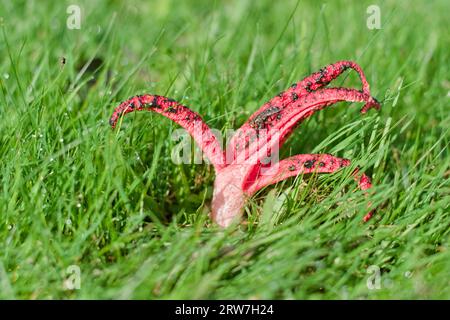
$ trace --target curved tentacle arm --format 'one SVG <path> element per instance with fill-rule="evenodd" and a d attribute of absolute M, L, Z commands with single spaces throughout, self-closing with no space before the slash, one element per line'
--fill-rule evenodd
<path fill-rule="evenodd" d="M 271 121 L 266 123 L 269 132 L 273 130 L 281 131 L 283 137 L 287 137 L 300 122 L 313 115 L 317 111 L 341 101 L 354 102 L 365 102 L 365 103 L 360 112 L 364 113 L 373 108 L 380 109 L 380 104 L 376 99 L 367 94 L 355 89 L 339 88 L 324 88 L 317 91 L 306 96 L 299 101 L 292 104 Z"/>
<path fill-rule="evenodd" d="M 272 116 L 267 118 L 259 126 L 250 131 L 249 139 L 249 143 L 244 146 L 244 152 L 239 152 L 235 159 L 235 163 L 246 161 L 253 163 L 261 162 L 268 150 L 277 152 L 284 142 L 298 125 L 304 120 L 312 115 L 317 111 L 341 101 L 358 102 L 366 102 L 360 112 L 365 112 L 371 108 L 379 108 L 380 104 L 372 97 L 358 90 L 343 88 L 325 88 L 309 94 L 296 101 L 283 110 Z M 261 150 L 265 152 L 257 152 Z"/>
<path fill-rule="evenodd" d="M 259 175 L 245 192 L 250 195 L 267 186 L 301 174 L 316 173 L 333 173 L 344 167 L 350 166 L 351 162 L 349 159 L 340 158 L 327 154 L 302 154 L 287 158 L 268 168 L 261 168 Z M 368 190 L 371 186 L 371 181 L 369 177 L 364 174 L 360 174 L 358 168 L 356 168 L 353 175 L 361 190 Z M 364 216 L 363 220 L 367 221 L 373 216 L 374 209 Z"/>
<path fill-rule="evenodd" d="M 340 61 L 335 63 L 331 64 L 308 76 L 296 84 L 296 88 L 301 87 L 297 90 L 306 90 L 306 92 L 311 92 L 321 88 L 329 84 L 332 80 L 336 79 L 340 75 L 346 70 L 350 68 L 356 71 L 362 83 L 362 91 L 370 96 L 370 87 L 364 74 L 364 73 L 359 65 L 351 61 Z"/>
<path fill-rule="evenodd" d="M 219 142 L 208 126 L 199 115 L 183 105 L 171 99 L 162 96 L 154 95 L 141 95 L 130 98 L 119 105 L 114 111 L 109 122 L 113 129 L 121 116 L 134 111 L 139 111 L 143 110 L 156 112 L 172 120 L 187 130 L 211 162 L 217 171 L 221 169 L 225 166 L 225 160 L 223 151 Z"/>
<path fill-rule="evenodd" d="M 332 173 L 343 167 L 350 165 L 350 160 L 341 158 L 338 158 L 328 154 L 301 154 L 287 158 L 267 168 L 261 167 L 259 174 L 254 183 L 247 191 L 250 195 L 264 187 L 301 174 L 318 173 Z"/>
<path fill-rule="evenodd" d="M 235 136 L 231 139 L 228 152 L 238 153 L 238 140 L 244 136 L 249 135 L 249 133 L 255 126 L 260 126 L 263 119 L 271 117 L 271 115 L 276 114 L 304 96 L 317 90 L 327 85 L 348 69 L 352 69 L 357 72 L 362 83 L 362 92 L 369 96 L 370 96 L 370 88 L 365 76 L 360 66 L 352 61 L 338 61 L 340 62 L 333 63 L 306 77 L 298 83 L 294 83 L 290 88 L 276 96 L 266 103 L 252 115 L 246 123 L 240 128 Z M 368 110 L 363 108 L 363 112 Z"/>

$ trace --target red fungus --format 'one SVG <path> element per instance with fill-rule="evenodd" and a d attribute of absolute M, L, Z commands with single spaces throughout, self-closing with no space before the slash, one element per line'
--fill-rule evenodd
<path fill-rule="evenodd" d="M 110 120 L 110 125 L 114 128 L 120 116 L 127 113 L 140 110 L 154 111 L 167 117 L 180 125 L 189 132 L 213 165 L 216 172 L 211 217 L 218 225 L 225 227 L 231 224 L 236 218 L 241 216 L 247 198 L 262 188 L 296 175 L 310 173 L 331 173 L 350 165 L 350 160 L 335 157 L 328 154 L 308 154 L 298 155 L 273 163 L 267 163 L 278 150 L 299 123 L 317 111 L 341 101 L 365 102 L 360 112 L 364 113 L 371 108 L 380 108 L 379 102 L 370 95 L 369 85 L 361 69 L 356 63 L 349 61 L 341 61 L 330 65 L 294 84 L 287 90 L 281 93 L 262 106 L 233 136 L 225 153 L 222 149 L 219 142 L 210 129 L 197 113 L 169 98 L 153 95 L 136 96 L 120 104 L 115 110 Z M 362 85 L 362 90 L 343 88 L 323 88 L 348 68 L 354 69 L 359 75 Z M 368 190 L 371 186 L 371 179 L 356 169 L 353 174 L 361 190 Z M 367 221 L 373 216 L 373 209 L 362 220 Z"/>

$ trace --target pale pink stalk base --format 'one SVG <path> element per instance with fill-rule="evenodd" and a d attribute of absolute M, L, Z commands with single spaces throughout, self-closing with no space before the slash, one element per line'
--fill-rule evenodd
<path fill-rule="evenodd" d="M 183 127 L 190 133 L 214 166 L 216 173 L 212 203 L 211 217 L 219 226 L 226 227 L 241 218 L 246 199 L 262 188 L 296 175 L 311 173 L 331 173 L 350 165 L 350 160 L 339 158 L 326 154 L 307 154 L 294 156 L 270 165 L 265 164 L 266 150 L 277 151 L 293 131 L 297 125 L 317 111 L 341 101 L 364 102 L 361 112 L 365 113 L 371 108 L 380 108 L 380 103 L 371 96 L 369 85 L 361 69 L 356 63 L 349 61 L 341 61 L 326 67 L 297 83 L 262 106 L 237 132 L 230 141 L 225 155 L 215 136 L 199 115 L 175 101 L 165 97 L 153 95 L 144 95 L 131 98 L 119 105 L 114 112 L 109 122 L 114 128 L 120 116 L 133 111 L 145 110 L 157 112 L 169 118 Z M 362 90 L 342 88 L 323 88 L 348 68 L 354 69 L 360 77 L 362 84 Z M 371 186 L 370 178 L 355 169 L 354 175 L 361 190 L 368 190 Z M 362 220 L 367 221 L 373 216 L 373 209 Z"/>

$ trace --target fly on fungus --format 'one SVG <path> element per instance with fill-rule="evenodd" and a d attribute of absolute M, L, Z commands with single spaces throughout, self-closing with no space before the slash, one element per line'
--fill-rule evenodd
<path fill-rule="evenodd" d="M 143 110 L 156 112 L 170 119 L 186 129 L 200 147 L 214 167 L 216 175 L 213 194 L 211 218 L 220 226 L 226 227 L 241 217 L 246 199 L 262 188 L 300 174 L 315 173 L 331 173 L 350 165 L 350 160 L 336 157 L 328 154 L 303 154 L 293 156 L 275 163 L 267 163 L 267 150 L 273 150 L 281 146 L 292 133 L 297 125 L 317 111 L 341 101 L 356 102 L 364 102 L 361 113 L 365 113 L 372 108 L 380 109 L 380 104 L 370 93 L 369 85 L 363 72 L 359 65 L 351 61 L 340 61 L 323 68 L 298 82 L 263 105 L 233 136 L 225 150 L 221 146 L 219 141 L 199 115 L 180 103 L 162 96 L 145 94 L 133 97 L 120 104 L 115 110 L 110 120 L 110 125 L 114 128 L 119 118 L 130 112 Z M 357 72 L 362 83 L 362 90 L 338 87 L 324 88 L 333 80 L 349 68 Z M 353 174 L 361 190 L 368 190 L 371 186 L 370 178 L 356 169 Z M 363 220 L 367 221 L 373 216 L 373 210 L 364 216 Z"/>

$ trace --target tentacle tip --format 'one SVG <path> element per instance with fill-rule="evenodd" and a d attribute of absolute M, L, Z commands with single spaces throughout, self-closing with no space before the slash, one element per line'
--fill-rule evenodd
<path fill-rule="evenodd" d="M 367 222 L 371 219 L 375 212 L 375 210 L 371 210 L 370 212 L 366 214 L 363 218 L 363 222 Z"/>
<path fill-rule="evenodd" d="M 109 123 L 109 124 L 112 128 L 113 129 L 115 128 L 116 124 L 116 120 L 114 118 L 110 118 Z"/>
<path fill-rule="evenodd" d="M 364 105 L 360 111 L 363 115 L 365 113 L 372 108 L 374 108 L 377 110 L 379 110 L 381 108 L 381 104 L 380 103 L 376 98 L 372 97 L 371 97 L 369 101 Z"/>

